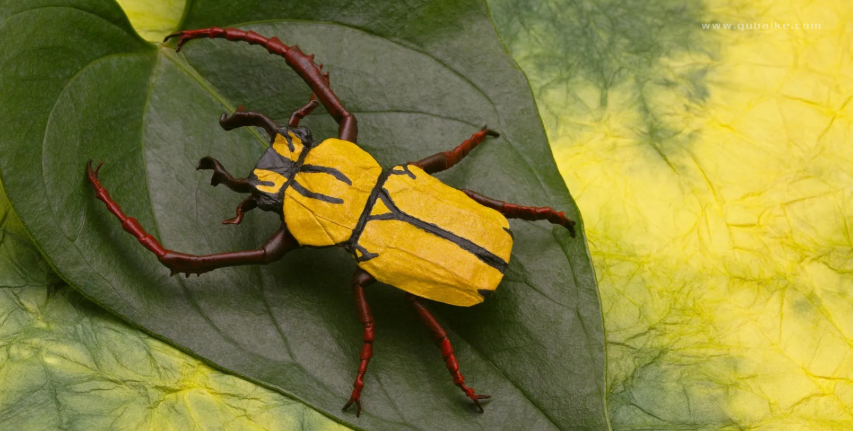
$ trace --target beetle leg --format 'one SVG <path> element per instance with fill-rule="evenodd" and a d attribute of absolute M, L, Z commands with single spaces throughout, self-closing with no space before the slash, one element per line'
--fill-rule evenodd
<path fill-rule="evenodd" d="M 409 162 L 409 164 L 417 166 L 430 174 L 443 171 L 450 168 L 459 162 L 466 156 L 484 140 L 486 136 L 500 137 L 499 133 L 489 129 L 485 125 L 482 129 L 475 133 L 468 139 L 454 149 L 450 151 L 438 153 L 416 162 Z"/>
<path fill-rule="evenodd" d="M 164 43 L 171 38 L 179 38 L 175 49 L 179 52 L 183 44 L 191 40 L 201 38 L 223 38 L 230 41 L 244 41 L 252 45 L 262 45 L 271 54 L 282 56 L 286 62 L 304 81 L 311 89 L 329 113 L 339 123 L 339 139 L 355 143 L 357 138 L 357 122 L 355 118 L 341 103 L 330 87 L 328 81 L 322 71 L 322 66 L 315 63 L 312 55 L 306 55 L 296 46 L 287 46 L 275 37 L 269 39 L 251 31 L 247 32 L 239 29 L 213 27 L 205 29 L 181 31 L 171 34 L 164 39 Z"/>
<path fill-rule="evenodd" d="M 354 403 L 356 403 L 357 409 L 357 417 L 360 416 L 361 408 L 360 396 L 364 383 L 364 376 L 373 353 L 374 329 L 374 320 L 372 315 L 364 293 L 364 288 L 377 280 L 361 268 L 354 273 L 352 280 L 352 289 L 356 304 L 360 322 L 364 325 L 363 340 L 363 344 L 360 356 L 360 362 L 351 397 L 342 410 L 346 410 Z"/>
<path fill-rule="evenodd" d="M 288 231 L 283 223 L 281 227 L 261 248 L 250 250 L 245 250 L 205 255 L 194 255 L 166 250 L 164 256 L 157 256 L 161 263 L 172 271 L 170 275 L 185 273 L 188 278 L 190 274 L 200 274 L 224 267 L 271 263 L 281 259 L 285 254 L 299 247 L 298 242 Z"/>
<path fill-rule="evenodd" d="M 245 193 L 251 193 L 253 189 L 246 178 L 235 178 L 225 170 L 219 161 L 209 156 L 207 156 L 199 160 L 196 169 L 199 170 L 214 170 L 214 174 L 211 178 L 210 184 L 213 186 L 217 186 L 219 184 L 224 184 L 230 189 L 236 192 Z"/>
<path fill-rule="evenodd" d="M 465 189 L 460 190 L 475 201 L 486 207 L 494 209 L 501 213 L 508 218 L 514 218 L 532 221 L 541 220 L 546 220 L 553 224 L 561 225 L 568 229 L 572 237 L 576 236 L 575 227 L 575 222 L 565 216 L 564 212 L 559 212 L 549 207 L 537 207 L 523 206 L 512 204 L 489 198 L 472 191 Z"/>
<path fill-rule="evenodd" d="M 107 190 L 99 182 L 98 173 L 103 161 L 94 170 L 90 159 L 87 164 L 87 176 L 96 192 L 96 197 L 105 203 L 109 211 L 121 221 L 123 229 L 136 237 L 141 244 L 156 255 L 161 263 L 171 270 L 171 275 L 184 272 L 188 278 L 191 273 L 199 274 L 223 267 L 254 264 L 266 264 L 280 259 L 288 252 L 299 247 L 298 241 L 286 230 L 286 225 L 282 224 L 281 228 L 259 249 L 238 251 L 207 255 L 193 255 L 176 252 L 165 248 L 152 236 L 144 230 L 137 220 L 124 214 L 120 207 L 110 196 Z"/>
<path fill-rule="evenodd" d="M 485 411 L 478 400 L 490 398 L 490 395 L 480 395 L 475 393 L 474 389 L 465 386 L 464 382 L 464 378 L 459 370 L 459 366 L 452 346 L 445 331 L 434 317 L 429 311 L 420 301 L 418 297 L 407 292 L 405 296 L 410 307 L 423 325 L 430 331 L 430 335 L 434 342 L 440 349 L 447 368 L 453 378 L 453 381 L 475 404 L 481 412 Z"/>
<path fill-rule="evenodd" d="M 233 218 L 222 221 L 222 224 L 232 224 L 236 225 L 241 223 L 245 213 L 256 208 L 257 206 L 257 202 L 254 196 L 250 196 L 241 202 L 238 206 L 236 210 L 237 215 Z"/>
<path fill-rule="evenodd" d="M 223 113 L 219 120 L 219 124 L 224 130 L 229 131 L 239 127 L 254 126 L 260 127 L 264 129 L 270 138 L 270 142 L 273 142 L 277 133 L 278 125 L 272 120 L 261 113 L 250 111 L 245 111 L 244 106 L 238 106 L 237 110 L 230 116 Z"/>
<path fill-rule="evenodd" d="M 316 94 L 312 93 L 307 104 L 301 108 L 293 112 L 288 122 L 288 126 L 293 127 L 297 127 L 299 123 L 302 119 L 308 115 L 310 115 L 319 104 Z M 323 75 L 327 85 L 330 85 L 329 76 L 329 72 L 325 72 Z"/>
<path fill-rule="evenodd" d="M 314 93 L 312 93 L 308 103 L 304 106 L 297 110 L 293 112 L 288 122 L 288 126 L 293 127 L 297 127 L 300 121 L 305 117 L 311 113 L 319 104 Z"/>

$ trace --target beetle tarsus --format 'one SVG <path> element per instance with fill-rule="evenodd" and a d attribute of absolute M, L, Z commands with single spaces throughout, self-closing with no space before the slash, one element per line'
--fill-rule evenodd
<path fill-rule="evenodd" d="M 460 190 L 477 203 L 502 213 L 506 218 L 513 218 L 531 221 L 542 220 L 546 220 L 553 224 L 560 225 L 569 230 L 570 235 L 574 238 L 576 234 L 574 221 L 566 217 L 564 212 L 559 212 L 549 207 L 537 207 L 517 205 L 486 197 L 478 193 L 465 189 Z"/>
<path fill-rule="evenodd" d="M 360 416 L 361 408 L 360 397 L 364 384 L 364 376 L 372 356 L 374 337 L 374 327 L 375 323 L 371 311 L 364 294 L 364 287 L 368 286 L 376 281 L 374 277 L 362 269 L 358 269 L 353 275 L 352 280 L 352 289 L 359 317 L 359 321 L 363 324 L 363 344 L 361 349 L 359 366 L 356 379 L 353 385 L 354 389 L 349 400 L 343 408 L 344 411 L 355 402 L 357 406 L 357 417 Z"/>
<path fill-rule="evenodd" d="M 238 106 L 237 110 L 229 116 L 224 113 L 220 116 L 219 123 L 222 128 L 227 131 L 242 127 L 251 126 L 255 126 L 263 128 L 270 138 L 270 143 L 274 142 L 275 138 L 278 133 L 278 126 L 274 121 L 263 114 L 252 111 L 246 111 L 242 106 Z"/>
<path fill-rule="evenodd" d="M 246 178 L 234 178 L 222 165 L 219 161 L 209 156 L 206 156 L 199 160 L 196 167 L 196 170 L 214 170 L 214 174 L 211 178 L 210 183 L 212 186 L 216 186 L 220 184 L 224 184 L 233 191 L 241 193 L 251 193 L 252 189 Z"/>
<path fill-rule="evenodd" d="M 474 389 L 465 386 L 464 381 L 464 377 L 460 371 L 458 362 L 452 346 L 447 336 L 446 332 L 421 301 L 419 297 L 410 293 L 406 293 L 405 297 L 411 309 L 423 326 L 427 328 L 433 341 L 440 350 L 441 354 L 445 361 L 445 365 L 452 377 L 454 382 L 474 403 L 481 412 L 485 412 L 479 400 L 490 398 L 490 395 L 477 395 Z"/>
<path fill-rule="evenodd" d="M 233 218 L 222 221 L 222 224 L 230 224 L 237 225 L 241 223 L 245 213 L 257 207 L 257 202 L 254 196 L 250 196 L 243 201 L 239 204 L 236 210 L 237 215 Z"/>
<path fill-rule="evenodd" d="M 494 138 L 500 137 L 500 133 L 491 129 L 489 129 L 487 125 L 484 125 L 481 129 L 482 133 L 484 131 L 487 136 L 496 137 Z"/>
<path fill-rule="evenodd" d="M 474 389 L 467 387 L 462 383 L 458 384 L 458 385 L 474 403 L 481 413 L 483 413 L 485 408 L 480 404 L 479 400 L 488 399 L 492 397 L 489 395 L 483 395 L 475 393 Z"/>
<path fill-rule="evenodd" d="M 469 138 L 452 150 L 435 154 L 416 162 L 409 162 L 409 164 L 419 167 L 429 174 L 440 172 L 449 169 L 458 163 L 483 141 L 484 141 L 486 136 L 499 137 L 499 133 L 490 129 L 486 125 Z"/>
<path fill-rule="evenodd" d="M 105 161 L 100 161 L 94 170 L 93 168 L 92 170 L 92 164 L 93 160 L 92 159 L 88 159 L 87 164 L 87 174 L 90 180 L 90 181 L 97 180 L 99 171 L 102 166 L 103 166 L 104 162 Z"/>
<path fill-rule="evenodd" d="M 163 43 L 167 42 L 172 38 L 179 37 L 175 50 L 176 52 L 180 52 L 183 45 L 190 40 L 207 35 L 207 34 L 198 33 L 197 31 L 179 31 L 181 32 L 176 32 L 169 35 L 164 38 Z"/>
<path fill-rule="evenodd" d="M 349 400 L 342 409 L 342 411 L 346 411 L 353 403 L 355 403 L 357 407 L 357 409 L 356 413 L 357 417 L 360 417 L 361 410 L 360 393 L 358 396 L 354 395 Z"/>
<path fill-rule="evenodd" d="M 288 126 L 293 127 L 298 127 L 300 121 L 305 117 L 311 113 L 319 104 L 314 93 L 312 93 L 310 98 L 306 105 L 293 112 L 288 122 Z"/>

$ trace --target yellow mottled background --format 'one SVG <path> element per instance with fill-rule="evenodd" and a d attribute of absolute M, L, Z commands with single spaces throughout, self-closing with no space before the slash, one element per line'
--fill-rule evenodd
<path fill-rule="evenodd" d="M 853 430 L 853 122 L 853 1 L 750 1 L 704 0 L 685 13 L 687 3 L 660 2 L 644 17 L 612 2 L 542 2 L 533 14 L 566 26 L 542 24 L 527 16 L 496 16 L 517 31 L 504 40 L 530 79 L 559 167 L 583 215 L 602 300 L 607 340 L 609 413 L 614 429 Z M 572 41 L 559 37 L 587 12 L 586 28 L 575 35 L 613 47 L 621 57 L 607 61 L 607 52 L 563 50 Z M 820 30 L 702 30 L 701 23 L 819 23 Z M 564 74 L 538 67 L 566 51 Z M 602 54 L 599 71 L 575 66 Z M 504 1 L 495 1 L 495 15 L 512 11 Z M 617 39 L 634 33 L 641 42 Z M 621 32 L 619 26 L 648 26 Z"/>

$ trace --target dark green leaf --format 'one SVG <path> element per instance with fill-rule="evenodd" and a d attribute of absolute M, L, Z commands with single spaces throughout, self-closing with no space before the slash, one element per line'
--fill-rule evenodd
<path fill-rule="evenodd" d="M 355 264 L 342 250 L 299 250 L 273 266 L 224 269 L 189 279 L 176 279 L 128 235 L 94 197 L 83 176 L 86 158 L 106 160 L 102 180 L 122 206 L 168 247 L 186 252 L 203 253 L 258 247 L 276 228 L 276 216 L 254 213 L 239 227 L 220 225 L 242 198 L 226 190 L 208 186 L 209 174 L 194 171 L 196 160 L 208 154 L 222 160 L 233 173 L 247 173 L 264 147 L 256 132 L 248 130 L 225 132 L 216 125 L 218 116 L 239 104 L 282 120 L 307 99 L 309 90 L 281 60 L 256 47 L 222 41 L 194 41 L 178 56 L 169 48 L 151 46 L 137 37 L 117 6 L 102 2 L 68 2 L 49 7 L 30 0 L 0 22 L 3 49 L 0 53 L 0 112 L 9 125 L 0 131 L 0 168 L 10 197 L 30 232 L 62 277 L 87 296 L 127 320 L 214 365 L 297 398 L 356 427 L 384 429 L 605 429 L 603 333 L 595 281 L 582 234 L 576 239 L 543 223 L 512 222 L 517 240 L 510 268 L 495 297 L 469 310 L 437 305 L 432 307 L 447 326 L 469 385 L 493 396 L 482 416 L 452 383 L 435 348 L 402 303 L 402 293 L 386 285 L 368 289 L 377 324 L 375 356 L 367 376 L 362 418 L 339 410 L 350 394 L 362 336 L 347 286 Z M 483 2 L 415 2 L 411 4 L 307 1 L 292 5 L 234 6 L 233 2 L 198 2 L 190 4 L 183 27 L 237 26 L 271 36 L 315 54 L 332 74 L 332 87 L 359 119 L 361 145 L 387 166 L 450 149 L 485 123 L 502 132 L 502 138 L 488 142 L 441 179 L 507 201 L 565 209 L 570 217 L 580 220 L 554 163 L 525 80 L 497 38 Z M 327 116 L 315 115 L 306 122 L 318 137 L 334 136 L 335 125 Z"/>

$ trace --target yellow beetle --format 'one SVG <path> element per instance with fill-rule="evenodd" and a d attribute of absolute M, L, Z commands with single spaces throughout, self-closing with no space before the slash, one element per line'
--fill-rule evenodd
<path fill-rule="evenodd" d="M 364 287 L 377 280 L 405 291 L 408 304 L 433 337 L 457 386 L 483 411 L 479 399 L 489 398 L 466 386 L 446 333 L 420 300 L 424 298 L 462 307 L 478 304 L 496 290 L 510 259 L 513 240 L 506 217 L 546 221 L 566 227 L 574 237 L 574 222 L 552 208 L 519 206 L 491 199 L 471 191 L 452 188 L 430 175 L 454 166 L 488 136 L 500 136 L 484 127 L 451 151 L 439 153 L 422 160 L 383 169 L 375 159 L 356 145 L 357 123 L 330 89 L 328 75 L 297 47 L 286 46 L 276 38 L 268 39 L 253 32 L 231 29 L 212 28 L 175 33 L 166 38 L 179 37 L 176 51 L 188 40 L 202 37 L 219 38 L 262 45 L 271 53 L 281 55 L 314 91 L 307 105 L 294 112 L 286 126 L 280 126 L 262 114 L 239 109 L 233 115 L 219 118 L 224 130 L 255 125 L 267 131 L 271 144 L 247 178 L 234 178 L 215 158 L 203 157 L 196 168 L 214 170 L 211 185 L 223 184 L 235 191 L 250 194 L 237 208 L 237 216 L 222 223 L 239 224 L 245 212 L 255 208 L 276 212 L 282 216 L 281 228 L 262 248 L 209 255 L 191 255 L 168 250 L 142 228 L 134 218 L 126 216 L 97 178 L 102 163 L 93 169 L 90 159 L 86 171 L 98 197 L 121 222 L 124 229 L 133 235 L 174 273 L 199 274 L 226 266 L 270 263 L 301 246 L 320 247 L 340 246 L 352 254 L 358 264 L 352 285 L 360 320 L 364 327 L 363 344 L 354 390 L 344 409 L 356 402 L 358 416 L 363 379 L 372 355 L 374 321 L 364 295 Z M 297 126 L 302 118 L 315 109 L 319 100 L 339 124 L 339 138 L 315 142 L 307 128 Z"/>

